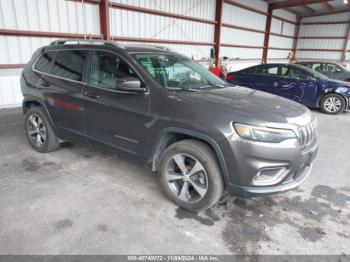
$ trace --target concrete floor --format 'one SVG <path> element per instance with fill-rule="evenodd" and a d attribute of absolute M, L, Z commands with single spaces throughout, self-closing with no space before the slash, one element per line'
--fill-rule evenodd
<path fill-rule="evenodd" d="M 345 113 L 338 116 L 330 116 L 314 111 L 319 121 L 320 152 L 311 175 L 299 189 L 267 198 L 258 198 L 251 200 L 225 198 L 213 209 L 203 214 L 194 214 L 183 211 L 165 197 L 159 187 L 157 177 L 131 161 L 78 145 L 63 148 L 50 154 L 39 154 L 32 150 L 25 139 L 20 109 L 0 110 L 0 254 L 248 254 L 350 254 L 350 138 L 350 113 Z"/>

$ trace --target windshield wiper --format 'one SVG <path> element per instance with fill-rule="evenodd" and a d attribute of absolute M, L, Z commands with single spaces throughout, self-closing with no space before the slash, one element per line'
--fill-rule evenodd
<path fill-rule="evenodd" d="M 199 90 L 197 89 L 192 88 L 188 88 L 181 86 L 183 87 L 165 87 L 169 90 L 172 90 L 177 91 L 175 90 L 180 91 L 185 91 L 196 92 Z"/>

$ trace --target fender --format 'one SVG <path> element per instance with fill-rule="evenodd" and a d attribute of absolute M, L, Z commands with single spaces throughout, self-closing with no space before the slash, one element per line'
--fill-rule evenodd
<path fill-rule="evenodd" d="M 23 114 L 25 114 L 25 103 L 30 102 L 34 102 L 40 104 L 40 105 L 45 111 L 49 119 L 49 120 L 53 127 L 55 126 L 51 116 L 44 102 L 36 97 L 29 95 L 25 95 L 25 96 L 22 102 L 22 106 Z"/>
<path fill-rule="evenodd" d="M 215 153 L 218 159 L 220 168 L 226 185 L 231 185 L 228 172 L 224 156 L 219 145 L 214 139 L 207 135 L 197 131 L 182 128 L 174 127 L 167 127 L 161 130 L 161 131 L 155 140 L 153 144 L 154 144 L 150 159 L 152 167 L 152 172 L 157 170 L 160 157 L 161 154 L 165 148 L 161 148 L 165 143 L 170 136 L 171 138 L 171 134 L 180 135 L 184 135 L 199 139 L 204 141 L 210 145 L 214 149 L 214 153 Z"/>

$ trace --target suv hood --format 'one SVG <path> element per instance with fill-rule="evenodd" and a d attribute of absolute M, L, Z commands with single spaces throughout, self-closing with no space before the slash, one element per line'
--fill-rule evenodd
<path fill-rule="evenodd" d="M 248 124 L 252 123 L 274 127 L 285 124 L 290 124 L 300 126 L 307 124 L 313 120 L 314 116 L 305 106 L 282 97 L 259 91 L 239 86 L 232 86 L 228 87 L 215 89 L 209 89 L 191 92 L 178 92 L 177 95 L 180 99 L 190 102 L 193 104 L 200 104 L 206 107 L 211 107 L 217 112 L 216 116 L 220 116 L 220 111 L 233 114 L 233 121 L 243 121 Z"/>

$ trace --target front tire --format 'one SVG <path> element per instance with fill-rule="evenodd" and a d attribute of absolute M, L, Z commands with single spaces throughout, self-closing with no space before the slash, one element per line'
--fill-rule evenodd
<path fill-rule="evenodd" d="M 41 107 L 32 107 L 28 109 L 28 110 L 25 116 L 25 130 L 27 138 L 30 144 L 34 150 L 41 153 L 45 153 L 53 151 L 59 148 L 60 144 L 58 141 L 53 129 L 46 115 L 43 111 Z"/>
<path fill-rule="evenodd" d="M 346 102 L 344 98 L 340 95 L 335 93 L 330 93 L 332 94 L 328 94 L 323 97 L 320 104 L 321 108 L 321 110 L 325 113 L 335 115 L 340 113 L 344 111 L 346 106 Z"/>
<path fill-rule="evenodd" d="M 222 177 L 216 157 L 213 151 L 208 145 L 196 140 L 189 139 L 175 143 L 167 148 L 162 155 L 159 170 L 161 185 L 164 191 L 175 203 L 184 208 L 191 211 L 199 211 L 208 209 L 218 201 L 222 195 L 224 186 Z"/>

